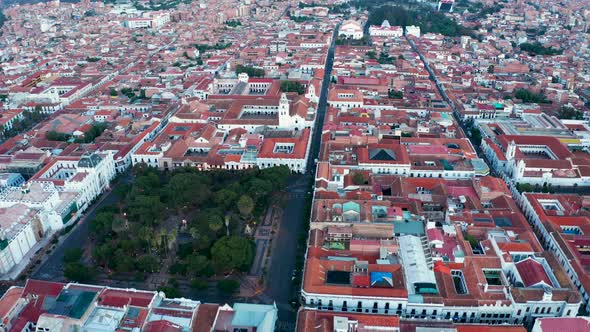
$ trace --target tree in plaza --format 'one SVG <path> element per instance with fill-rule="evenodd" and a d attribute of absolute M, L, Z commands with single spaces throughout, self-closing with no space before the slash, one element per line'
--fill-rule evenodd
<path fill-rule="evenodd" d="M 151 239 L 152 239 L 154 235 L 152 229 L 146 226 L 143 226 L 139 228 L 137 234 L 139 238 L 140 239 L 145 242 L 149 244 L 147 245 L 151 245 Z"/>
<path fill-rule="evenodd" d="M 231 206 L 234 206 L 235 202 L 238 197 L 238 195 L 235 191 L 225 188 L 218 191 L 213 194 L 213 201 L 215 205 L 226 210 Z"/>
<path fill-rule="evenodd" d="M 283 92 L 295 92 L 301 95 L 305 93 L 305 88 L 300 82 L 294 81 L 281 81 L 280 86 L 280 91 Z"/>
<path fill-rule="evenodd" d="M 149 225 L 153 225 L 157 224 L 160 220 L 162 216 L 164 208 L 164 204 L 161 202 L 159 197 L 157 196 L 138 195 L 131 201 L 129 209 L 129 215 L 135 219 L 145 224 Z"/>
<path fill-rule="evenodd" d="M 273 188 L 272 183 L 269 181 L 257 178 L 253 178 L 249 181 L 248 185 L 248 189 L 247 192 L 255 199 L 257 199 L 271 192 Z"/>
<path fill-rule="evenodd" d="M 168 236 L 166 229 L 162 228 L 159 232 L 156 237 L 157 238 L 158 248 L 163 251 L 166 252 L 167 244 L 167 234 Z"/>
<path fill-rule="evenodd" d="M 180 173 L 174 175 L 166 186 L 165 190 L 168 198 L 172 206 L 179 208 L 187 205 L 198 206 L 203 203 L 204 203 L 211 193 L 209 188 L 209 184 L 201 175 L 193 173 Z"/>
<path fill-rule="evenodd" d="M 202 255 L 190 255 L 187 260 L 188 268 L 189 272 L 195 275 L 201 275 L 203 271 L 205 271 L 208 267 L 209 262 L 208 261 L 207 257 Z"/>
<path fill-rule="evenodd" d="M 114 217 L 111 225 L 113 232 L 118 233 L 120 233 L 126 231 L 128 228 L 128 223 L 126 219 L 119 217 Z"/>
<path fill-rule="evenodd" d="M 250 196 L 246 195 L 242 195 L 238 201 L 237 204 L 238 209 L 243 217 L 247 217 L 250 216 L 254 208 L 254 202 Z"/>
<path fill-rule="evenodd" d="M 139 194 L 154 194 L 158 192 L 161 186 L 161 181 L 157 174 L 151 170 L 147 170 L 146 173 L 136 177 L 135 179 L 132 193 L 136 195 Z"/>
<path fill-rule="evenodd" d="M 90 224 L 90 230 L 99 237 L 103 237 L 112 230 L 113 214 L 109 212 L 98 212 Z"/>
<path fill-rule="evenodd" d="M 275 190 L 281 189 L 285 185 L 288 178 L 291 174 L 291 172 L 287 166 L 277 166 L 279 167 L 274 167 L 261 170 L 257 177 L 264 180 L 268 181 L 273 185 L 272 189 Z"/>
<path fill-rule="evenodd" d="M 157 258 L 151 255 L 143 255 L 138 258 L 136 262 L 137 268 L 139 271 L 146 272 L 154 272 L 158 270 L 159 266 L 159 262 Z"/>
<path fill-rule="evenodd" d="M 176 227 L 169 232 L 168 233 L 166 237 L 167 245 L 167 249 L 170 251 L 172 251 L 176 244 L 177 236 L 177 232 Z"/>
<path fill-rule="evenodd" d="M 220 270 L 227 270 L 236 269 L 245 270 L 249 268 L 254 256 L 252 243 L 247 239 L 236 236 L 224 236 L 216 242 L 211 249 L 211 253 L 212 261 L 216 268 Z"/>
<path fill-rule="evenodd" d="M 106 266 L 108 263 L 113 262 L 113 258 L 115 253 L 115 249 L 111 243 L 106 243 L 101 245 L 97 245 L 94 249 L 92 254 L 93 258 L 98 265 L 102 266 Z"/>
<path fill-rule="evenodd" d="M 240 286 L 240 284 L 238 281 L 230 279 L 225 279 L 227 280 L 222 280 L 218 281 L 217 286 L 218 289 L 222 292 L 228 294 L 234 293 Z"/>
<path fill-rule="evenodd" d="M 193 242 L 195 243 L 197 249 L 200 250 L 206 249 L 210 247 L 211 241 L 210 237 L 208 235 L 201 231 L 196 227 L 191 227 L 189 231 L 190 234 L 193 239 L 197 241 Z"/>
<path fill-rule="evenodd" d="M 83 264 L 78 262 L 69 263 L 64 266 L 64 275 L 67 279 L 78 282 L 85 282 L 93 279 L 94 275 L 94 271 L 87 266 Z"/>
<path fill-rule="evenodd" d="M 83 252 L 81 248 L 68 248 L 64 253 L 63 261 L 64 263 L 64 276 L 70 280 L 79 282 L 83 282 L 91 280 L 94 276 L 94 271 L 84 264 L 80 262 L 83 256 Z"/>
<path fill-rule="evenodd" d="M 131 272 L 135 269 L 134 259 L 125 253 L 121 251 L 117 251 L 115 258 L 115 268 L 117 272 Z"/>
<path fill-rule="evenodd" d="M 219 215 L 210 215 L 208 219 L 208 225 L 210 230 L 216 233 L 217 232 L 224 226 L 222 219 Z"/>
<path fill-rule="evenodd" d="M 78 248 L 69 248 L 65 250 L 63 259 L 65 263 L 67 263 L 78 262 L 82 257 L 82 253 L 83 255 L 82 249 Z"/>

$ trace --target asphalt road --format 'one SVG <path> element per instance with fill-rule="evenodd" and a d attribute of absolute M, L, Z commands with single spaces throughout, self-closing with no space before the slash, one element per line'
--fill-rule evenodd
<path fill-rule="evenodd" d="M 303 223 L 310 220 L 304 220 L 306 194 L 313 190 L 309 186 L 310 175 L 294 176 L 287 189 L 289 196 L 288 202 L 285 207 L 279 231 L 274 240 L 278 244 L 274 249 L 270 263 L 268 280 L 265 295 L 276 302 L 279 310 L 279 323 L 285 323 L 293 328 L 296 320 L 296 313 L 289 302 L 294 297 L 291 286 L 296 254 L 304 255 L 297 252 L 297 239 Z M 339 26 L 337 26 L 334 31 L 331 44 L 327 53 L 324 77 L 320 94 L 307 166 L 307 170 L 313 178 L 316 170 L 315 162 L 319 155 L 321 144 L 322 129 L 327 106 L 327 97 L 331 80 L 331 74 L 333 63 L 336 37 Z"/>
<path fill-rule="evenodd" d="M 66 250 L 73 248 L 83 248 L 89 240 L 89 228 L 90 222 L 95 218 L 97 211 L 103 207 L 115 204 L 120 199 L 113 191 L 109 191 L 99 198 L 101 200 L 96 204 L 92 205 L 86 213 L 82 217 L 76 226 L 70 232 L 67 239 L 59 244 L 56 248 L 30 277 L 36 279 L 55 281 L 65 281 L 63 274 L 63 257 Z M 123 175 L 122 181 L 129 181 L 131 178 L 131 173 L 129 172 Z M 114 189 L 115 185 L 113 182 L 112 186 Z"/>
<path fill-rule="evenodd" d="M 333 63 L 336 37 L 339 28 L 339 24 L 335 29 L 332 38 L 332 42 L 328 51 L 326 62 L 324 75 L 318 105 L 311 144 L 307 166 L 307 171 L 310 173 L 315 174 L 315 161 L 319 156 L 321 145 L 321 136 L 327 105 L 327 97 L 329 88 L 331 81 L 331 74 Z"/>
<path fill-rule="evenodd" d="M 263 295 L 276 302 L 279 312 L 279 320 L 284 321 L 294 322 L 296 317 L 292 307 L 289 302 L 292 298 L 291 278 L 295 265 L 295 258 L 297 254 L 302 254 L 297 252 L 297 240 L 303 224 L 307 220 L 304 220 L 305 212 L 305 194 L 310 191 L 309 184 L 309 176 L 303 175 L 298 175 L 293 177 L 287 190 L 288 194 L 288 202 L 284 208 L 280 227 L 273 241 L 276 245 L 274 245 L 268 273 L 267 288 Z"/>

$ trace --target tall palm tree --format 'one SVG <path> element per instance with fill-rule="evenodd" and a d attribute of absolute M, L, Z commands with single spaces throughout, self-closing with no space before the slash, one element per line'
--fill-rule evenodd
<path fill-rule="evenodd" d="M 167 241 L 168 249 L 170 252 L 174 248 L 177 238 L 177 232 L 176 227 L 169 232 L 167 236 Z"/>

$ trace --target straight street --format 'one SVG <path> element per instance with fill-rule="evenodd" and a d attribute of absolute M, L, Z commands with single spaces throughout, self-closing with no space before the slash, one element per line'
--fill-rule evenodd
<path fill-rule="evenodd" d="M 34 279 L 57 281 L 65 281 L 63 274 L 63 257 L 66 250 L 76 248 L 83 248 L 89 240 L 89 226 L 91 221 L 95 218 L 97 211 L 106 206 L 113 205 L 120 199 L 114 191 L 110 190 L 103 194 L 99 202 L 91 206 L 81 218 L 77 225 L 67 234 L 67 238 L 63 240 L 57 245 L 55 249 L 37 269 L 30 277 Z M 123 174 L 120 181 L 129 182 L 131 179 L 131 171 Z M 113 187 L 114 188 L 116 184 L 112 183 Z"/>
<path fill-rule="evenodd" d="M 304 252 L 297 252 L 297 241 L 303 224 L 310 220 L 303 220 L 306 215 L 305 207 L 308 192 L 312 192 L 313 188 L 309 187 L 310 175 L 296 175 L 287 187 L 288 197 L 288 202 L 284 208 L 282 221 L 278 232 L 273 239 L 275 244 L 268 273 L 267 289 L 263 294 L 271 301 L 275 301 L 279 310 L 279 319 L 278 330 L 288 331 L 293 329 L 297 314 L 289 302 L 294 298 L 291 286 L 297 255 L 304 255 Z M 327 99 L 331 78 L 331 74 L 334 56 L 335 45 L 339 24 L 334 31 L 326 59 L 324 76 L 322 84 L 313 133 L 307 165 L 307 169 L 313 179 L 316 169 L 315 163 L 319 155 L 321 144 L 322 129 L 327 106 Z"/>

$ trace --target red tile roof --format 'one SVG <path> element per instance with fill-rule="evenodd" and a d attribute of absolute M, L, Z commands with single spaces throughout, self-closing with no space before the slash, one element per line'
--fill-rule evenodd
<path fill-rule="evenodd" d="M 178 325 L 166 320 L 159 320 L 155 321 L 152 321 L 147 323 L 143 329 L 143 332 L 178 332 L 182 331 L 182 326 Z"/>
<path fill-rule="evenodd" d="M 515 264 L 518 271 L 522 279 L 525 286 L 528 287 L 535 285 L 542 282 L 552 287 L 552 283 L 546 273 L 545 270 L 541 264 L 530 257 Z"/>
<path fill-rule="evenodd" d="M 147 307 L 151 302 L 155 295 L 155 293 L 151 292 L 132 290 L 106 289 L 100 294 L 99 299 L 100 297 L 99 303 L 100 305 L 116 307 L 122 307 L 126 305 L 130 305 L 138 307 Z"/>
<path fill-rule="evenodd" d="M 527 330 L 523 327 L 519 326 L 497 326 L 475 325 L 456 325 L 457 332 L 524 332 Z"/>
<path fill-rule="evenodd" d="M 540 332 L 560 332 L 564 331 L 571 332 L 585 332 L 590 331 L 590 318 L 586 317 L 562 317 L 558 318 L 538 318 Z"/>
<path fill-rule="evenodd" d="M 4 318 L 13 307 L 16 303 L 21 297 L 24 290 L 22 287 L 11 287 L 2 297 L 0 300 L 0 318 Z M 6 321 L 2 322 L 7 325 Z"/>
<path fill-rule="evenodd" d="M 45 281 L 29 279 L 26 283 L 23 292 L 22 296 L 26 296 L 30 294 L 37 295 L 41 295 L 52 296 L 57 297 L 65 286 L 65 284 L 61 283 Z"/>
<path fill-rule="evenodd" d="M 194 320 L 192 324 L 192 332 L 210 331 L 212 328 L 219 308 L 219 304 L 201 304 L 198 308 Z"/>

